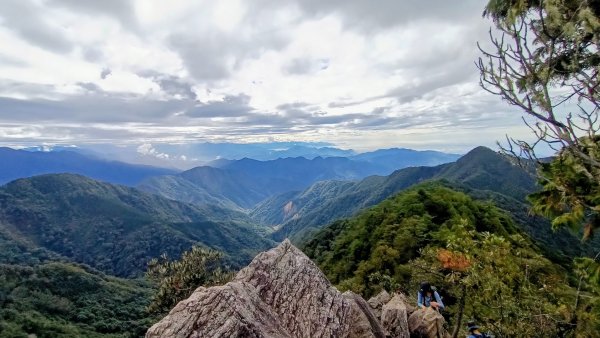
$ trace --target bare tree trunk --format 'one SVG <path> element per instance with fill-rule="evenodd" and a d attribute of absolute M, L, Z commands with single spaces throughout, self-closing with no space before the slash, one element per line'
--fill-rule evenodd
<path fill-rule="evenodd" d="M 459 300 L 459 304 L 458 312 L 456 318 L 456 323 L 454 329 L 453 328 L 452 338 L 457 338 L 459 333 L 462 322 L 465 304 L 466 292 L 466 286 L 462 284 L 461 295 Z"/>

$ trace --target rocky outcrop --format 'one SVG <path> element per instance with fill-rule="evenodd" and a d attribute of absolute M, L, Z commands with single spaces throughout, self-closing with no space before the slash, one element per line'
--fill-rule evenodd
<path fill-rule="evenodd" d="M 323 337 L 370 338 L 408 338 L 413 337 L 444 338 L 448 336 L 444 326 L 444 318 L 436 311 L 429 309 L 416 311 L 403 294 L 395 293 L 391 295 L 384 291 L 367 301 L 358 295 L 348 291 L 342 294 L 332 286 L 325 276 L 311 260 L 286 240 L 276 248 L 260 254 L 230 282 L 224 285 L 207 288 L 199 286 L 189 298 L 178 303 L 167 316 L 150 328 L 146 334 L 147 338 L 163 337 L 210 338 L 228 337 L 249 338 L 316 338 Z"/>
<path fill-rule="evenodd" d="M 405 304 L 404 299 L 400 294 L 396 294 L 393 298 L 382 307 L 381 319 L 381 323 L 386 333 L 387 337 L 398 338 L 410 338 L 409 330 L 407 308 Z"/>
<path fill-rule="evenodd" d="M 296 337 L 345 337 L 354 338 L 363 337 L 384 338 L 383 329 L 365 301 L 360 296 L 350 293 L 342 294 L 332 286 L 321 271 L 299 250 L 286 240 L 276 248 L 260 254 L 230 282 L 223 286 L 207 288 L 200 287 L 187 299 L 181 302 L 164 318 L 149 329 L 145 337 L 259 337 L 263 338 Z"/>
<path fill-rule="evenodd" d="M 451 337 L 445 328 L 445 320 L 439 312 L 430 308 L 423 309 L 419 309 L 412 313 L 408 319 L 408 324 L 411 335 L 410 337 L 419 338 L 449 338 Z"/>
<path fill-rule="evenodd" d="M 377 317 L 379 319 L 381 319 L 381 313 L 384 305 L 390 301 L 392 297 L 391 296 L 387 291 L 384 290 L 380 292 L 380 293 L 368 300 L 368 303 L 374 313 Z"/>

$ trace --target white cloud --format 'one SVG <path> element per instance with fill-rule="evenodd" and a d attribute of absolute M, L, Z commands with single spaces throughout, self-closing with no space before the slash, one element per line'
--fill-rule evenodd
<path fill-rule="evenodd" d="M 146 143 L 141 145 L 137 147 L 137 152 L 140 154 L 147 156 L 151 156 L 156 157 L 160 159 L 168 159 L 170 158 L 169 154 L 159 152 L 150 144 Z"/>
<path fill-rule="evenodd" d="M 98 2 L 67 0 L 10 0 L 14 6 L 0 6 L 0 116 L 0 135 L 8 135 L 11 141 L 20 140 L 47 142 L 76 139 L 80 142 L 110 140 L 114 143 L 144 142 L 141 150 L 152 156 L 168 156 L 147 145 L 161 141 L 191 142 L 198 139 L 226 141 L 269 140 L 327 141 L 347 147 L 421 145 L 425 147 L 469 147 L 479 144 L 493 144 L 501 128 L 520 130 L 519 114 L 505 114 L 509 109 L 479 89 L 477 71 L 473 63 L 477 55 L 476 40 L 485 40 L 489 23 L 480 17 L 484 4 L 476 0 L 453 2 L 444 1 L 386 0 L 377 3 L 355 0 L 299 0 L 287 2 L 268 0 L 186 1 L 110 0 Z M 436 138 L 423 137 L 423 129 L 435 134 Z M 14 128 L 25 123 L 36 127 Z M 476 124 L 480 134 L 469 131 Z"/>

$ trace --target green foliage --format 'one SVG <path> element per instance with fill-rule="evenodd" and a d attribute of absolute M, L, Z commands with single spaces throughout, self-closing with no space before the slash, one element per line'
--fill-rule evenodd
<path fill-rule="evenodd" d="M 584 313 L 595 303 L 586 301 L 586 305 L 576 305 L 576 292 L 567 282 L 569 277 L 563 269 L 543 256 L 535 245 L 519 229 L 507 214 L 491 204 L 474 200 L 465 194 L 448 188 L 444 182 L 431 182 L 415 186 L 350 219 L 337 221 L 319 231 L 304 245 L 304 250 L 322 269 L 333 283 L 342 289 L 349 289 L 368 298 L 383 289 L 396 291 L 399 287 L 412 296 L 421 280 L 428 280 L 439 287 L 448 309 L 445 314 L 451 325 L 459 325 L 459 314 L 462 310 L 462 318 L 473 318 L 483 324 L 486 329 L 505 337 L 585 336 L 599 323 L 594 315 Z"/>
<path fill-rule="evenodd" d="M 191 250 L 184 252 L 179 260 L 171 261 L 166 255 L 162 255 L 159 259 L 154 259 L 150 261 L 146 275 L 146 277 L 157 285 L 157 291 L 154 295 L 151 303 L 148 308 L 150 312 L 156 312 L 161 313 L 169 311 L 172 307 L 180 301 L 189 297 L 194 290 L 200 286 L 210 286 L 223 284 L 232 278 L 233 274 L 223 269 L 222 266 L 223 254 L 219 252 L 212 250 L 194 246 Z"/>
<path fill-rule="evenodd" d="M 594 336 L 590 333 L 595 333 L 595 337 L 600 337 L 600 263 L 598 260 L 600 252 L 593 258 L 585 257 L 579 258 L 575 260 L 575 273 L 579 276 L 578 297 L 578 310 L 577 315 L 579 320 L 577 322 L 577 332 L 584 332 Z"/>
<path fill-rule="evenodd" d="M 377 273 L 391 277 L 400 285 L 407 285 L 410 280 L 410 273 L 407 264 L 420 255 L 420 249 L 428 245 L 443 245 L 437 233 L 456 224 L 461 224 L 466 220 L 478 231 L 488 231 L 504 235 L 516 233 L 516 228 L 508 216 L 490 204 L 474 201 L 466 195 L 452 190 L 439 183 L 430 183 L 416 186 L 384 202 L 352 219 L 339 221 L 323 229 L 304 245 L 304 251 L 317 262 L 332 282 L 339 285 L 343 289 L 349 289 L 369 297 L 381 289 L 381 281 L 374 285 L 370 281 L 377 277 Z"/>
<path fill-rule="evenodd" d="M 587 174 L 596 175 L 592 172 L 600 170 L 600 159 L 586 149 L 590 140 L 595 141 L 600 128 L 599 111 L 600 79 L 600 3 L 596 0 L 541 0 L 537 1 L 515 0 L 489 0 L 484 14 L 492 18 L 499 34 L 490 34 L 492 48 L 488 51 L 481 49 L 482 55 L 477 64 L 480 71 L 480 82 L 483 88 L 512 105 L 531 118 L 524 120 L 534 137 L 533 142 L 521 140 L 509 139 L 509 148 L 504 150 L 513 154 L 537 159 L 535 153 L 540 144 L 556 151 L 566 148 L 577 164 L 592 168 Z M 571 216 L 581 218 L 575 214 L 581 212 L 576 205 L 572 205 L 573 212 L 556 222 L 564 224 L 572 222 Z"/>
<path fill-rule="evenodd" d="M 0 337 L 27 337 L 33 335 L 40 337 L 130 337 L 143 336 L 147 328 L 155 319 L 148 316 L 145 309 L 149 301 L 151 290 L 143 281 L 121 279 L 110 277 L 86 267 L 66 263 L 51 262 L 35 266 L 13 265 L 0 264 Z"/>
<path fill-rule="evenodd" d="M 579 231 L 583 230 L 584 239 L 588 237 L 600 226 L 600 169 L 591 165 L 572 152 L 570 148 L 564 148 L 552 162 L 542 164 L 540 170 L 540 183 L 542 190 L 529 196 L 532 203 L 532 210 L 535 212 L 551 219 L 553 228 L 569 227 Z M 578 147 L 580 151 L 593 158 L 600 159 L 600 138 L 595 140 L 581 139 L 581 143 Z"/>
<path fill-rule="evenodd" d="M 24 247 L 38 248 L 80 263 L 89 265 L 104 272 L 123 277 L 138 277 L 144 272 L 148 261 L 164 252 L 171 256 L 178 256 L 184 251 L 196 244 L 201 244 L 226 252 L 231 263 L 239 266 L 246 263 L 258 252 L 272 245 L 270 240 L 265 239 L 255 232 L 234 213 L 214 207 L 199 207 L 170 200 L 130 188 L 99 182 L 78 175 L 61 174 L 40 176 L 14 181 L 0 188 L 0 246 L 3 238 L 10 238 L 6 245 L 13 253 Z M 15 260 L 7 255 L 8 263 Z M 219 222 L 212 218 L 219 217 Z"/>
<path fill-rule="evenodd" d="M 570 326 L 568 314 L 574 311 L 565 304 L 574 304 L 573 292 L 563 281 L 563 274 L 550 262 L 531 248 L 531 244 L 518 234 L 503 236 L 487 232 L 477 232 L 466 222 L 438 233 L 439 238 L 444 244 L 441 248 L 437 245 L 424 248 L 420 257 L 411 262 L 414 272 L 413 279 L 417 282 L 424 279 L 435 281 L 436 285 L 442 286 L 446 294 L 452 299 L 465 298 L 464 318 L 473 318 L 487 329 L 502 337 L 546 337 L 557 336 Z M 460 310 L 458 306 L 449 306 L 447 315 L 454 320 Z"/>

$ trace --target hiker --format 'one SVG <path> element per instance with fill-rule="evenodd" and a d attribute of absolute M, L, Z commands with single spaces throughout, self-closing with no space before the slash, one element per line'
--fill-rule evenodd
<path fill-rule="evenodd" d="M 430 307 L 436 310 L 440 311 L 444 309 L 445 307 L 438 293 L 435 288 L 431 286 L 429 282 L 425 281 L 421 283 L 417 301 L 419 308 L 423 308 Z"/>
<path fill-rule="evenodd" d="M 480 327 L 476 325 L 474 321 L 469 321 L 467 324 L 469 334 L 467 338 L 487 338 L 488 336 L 480 331 L 479 328 Z"/>

